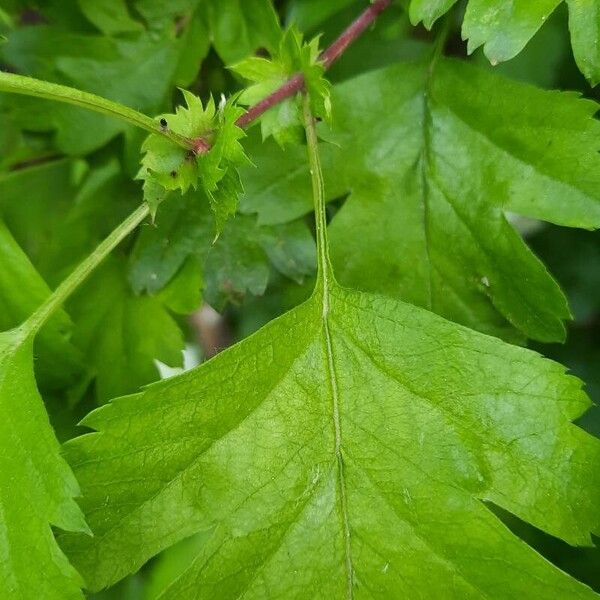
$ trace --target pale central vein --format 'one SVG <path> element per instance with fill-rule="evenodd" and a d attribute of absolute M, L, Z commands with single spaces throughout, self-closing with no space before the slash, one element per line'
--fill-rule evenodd
<path fill-rule="evenodd" d="M 332 399 L 332 411 L 334 427 L 334 449 L 338 470 L 338 483 L 345 551 L 345 564 L 347 580 L 347 600 L 352 600 L 354 579 L 353 570 L 351 536 L 343 457 L 342 452 L 342 430 L 341 425 L 339 392 L 334 362 L 333 349 L 328 317 L 329 309 L 329 292 L 327 276 L 325 278 L 323 288 L 323 310 L 322 314 L 325 345 L 327 360 L 327 370 Z"/>
<path fill-rule="evenodd" d="M 332 400 L 332 413 L 334 428 L 334 450 L 338 472 L 338 491 L 340 507 L 344 548 L 347 591 L 347 600 L 353 600 L 354 574 L 352 556 L 351 533 L 349 521 L 348 504 L 342 450 L 342 431 L 340 415 L 340 404 L 338 384 L 336 375 L 332 341 L 329 323 L 330 301 L 330 288 L 334 283 L 328 251 L 327 228 L 324 187 L 315 121 L 310 109 L 310 99 L 305 95 L 303 109 L 307 141 L 308 154 L 315 206 L 315 214 L 317 241 L 318 269 L 317 287 L 321 300 L 324 342 L 327 364 L 327 374 Z"/>

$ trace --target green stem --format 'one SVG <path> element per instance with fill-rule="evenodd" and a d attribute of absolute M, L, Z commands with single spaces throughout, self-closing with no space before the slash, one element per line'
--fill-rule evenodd
<path fill-rule="evenodd" d="M 311 111 L 309 97 L 305 94 L 303 101 L 303 108 L 304 124 L 306 132 L 309 163 L 311 176 L 315 209 L 318 264 L 318 275 L 327 289 L 332 272 L 329 254 L 324 186 L 315 121 Z"/>
<path fill-rule="evenodd" d="M 65 301 L 95 269 L 119 243 L 141 223 L 149 213 L 149 206 L 145 202 L 130 215 L 100 243 L 94 251 L 85 259 L 78 266 L 56 289 L 25 323 L 23 327 L 30 334 L 36 333 Z"/>
<path fill-rule="evenodd" d="M 33 96 L 75 105 L 122 120 L 147 131 L 167 137 L 175 143 L 188 149 L 194 149 L 192 140 L 160 126 L 159 122 L 146 115 L 124 105 L 84 91 L 61 85 L 43 81 L 33 78 L 4 72 L 0 72 L 0 92 L 5 92 Z"/>

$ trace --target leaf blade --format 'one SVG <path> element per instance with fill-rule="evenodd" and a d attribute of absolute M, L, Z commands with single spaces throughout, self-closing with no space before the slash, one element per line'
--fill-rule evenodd
<path fill-rule="evenodd" d="M 81 590 L 82 580 L 59 548 L 52 532 L 51 525 L 70 531 L 89 532 L 83 516 L 74 499 L 79 493 L 79 487 L 72 472 L 60 454 L 60 447 L 52 429 L 35 383 L 33 371 L 33 336 L 23 329 L 0 333 L 0 391 L 1 435 L 7 451 L 0 453 L 0 512 L 3 516 L 0 531 L 0 579 L 3 591 L 10 598 L 41 596 L 51 599 L 84 598 Z"/>

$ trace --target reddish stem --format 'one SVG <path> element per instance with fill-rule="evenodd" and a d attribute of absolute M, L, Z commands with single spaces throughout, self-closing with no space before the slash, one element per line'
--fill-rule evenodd
<path fill-rule="evenodd" d="M 298 73 L 288 80 L 279 88 L 274 92 L 253 106 L 249 108 L 247 112 L 237 119 L 236 124 L 242 128 L 246 127 L 268 110 L 286 99 L 291 97 L 303 89 L 305 81 L 303 73 Z"/>
<path fill-rule="evenodd" d="M 320 58 L 324 65 L 327 70 L 345 51 L 377 18 L 391 4 L 391 0 L 376 0 L 366 9 L 363 12 L 321 55 Z"/>
<path fill-rule="evenodd" d="M 391 0 L 376 0 L 360 14 L 354 22 L 321 54 L 320 59 L 327 70 L 346 50 L 377 18 L 391 4 Z M 292 77 L 273 93 L 248 109 L 246 113 L 239 118 L 236 123 L 240 128 L 245 128 L 271 108 L 294 95 L 303 89 L 305 83 L 303 74 L 299 73 Z M 208 151 L 211 147 L 198 145 L 196 149 L 197 153 L 203 153 Z"/>

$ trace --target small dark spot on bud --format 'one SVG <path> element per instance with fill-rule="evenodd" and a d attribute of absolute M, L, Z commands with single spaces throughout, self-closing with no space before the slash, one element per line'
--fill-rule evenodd
<path fill-rule="evenodd" d="M 167 129 L 168 125 L 168 123 L 166 119 L 165 118 L 161 118 L 160 121 L 160 125 L 162 129 Z"/>
<path fill-rule="evenodd" d="M 186 160 L 190 161 L 194 159 L 196 155 L 194 151 L 193 150 L 189 150 L 186 154 Z"/>
<path fill-rule="evenodd" d="M 172 170 L 170 174 L 171 176 L 171 177 L 175 178 L 177 175 L 177 173 L 174 169 L 173 172 Z"/>

